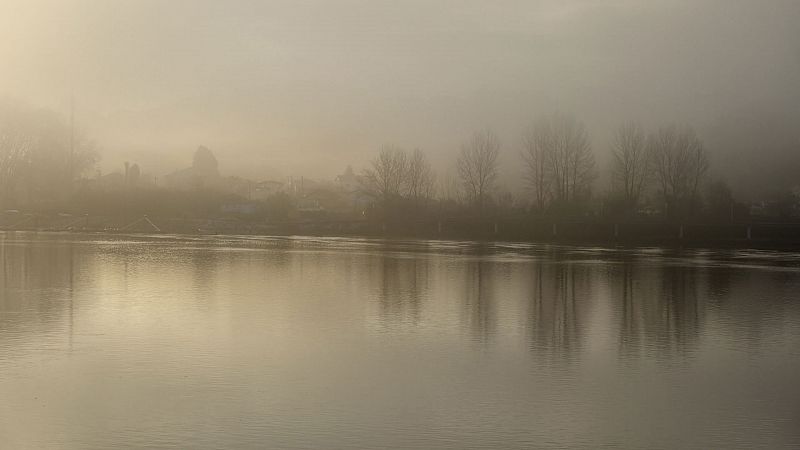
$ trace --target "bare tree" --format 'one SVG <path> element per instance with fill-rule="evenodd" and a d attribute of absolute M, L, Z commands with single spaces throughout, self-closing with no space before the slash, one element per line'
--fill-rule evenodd
<path fill-rule="evenodd" d="M 30 157 L 36 142 L 35 136 L 29 126 L 19 117 L 18 112 L 9 107 L 5 107 L 0 113 L 0 190 L 2 190 L 2 199 L 5 203 L 10 200 L 22 173 L 28 169 Z"/>
<path fill-rule="evenodd" d="M 679 165 L 678 158 L 676 151 L 677 129 L 673 125 L 668 127 L 663 127 L 648 137 L 648 149 L 653 172 L 658 184 L 659 190 L 666 208 L 676 195 L 677 185 L 679 184 L 677 178 L 679 174 L 677 169 Z"/>
<path fill-rule="evenodd" d="M 401 196 L 404 192 L 406 184 L 406 176 L 408 172 L 408 157 L 403 149 L 390 145 L 384 145 L 381 149 L 377 157 L 371 161 L 371 167 L 363 171 L 362 180 L 362 189 L 367 193 L 385 204 L 397 197 Z"/>
<path fill-rule="evenodd" d="M 27 200 L 63 200 L 73 192 L 74 180 L 82 175 L 95 164 L 98 159 L 94 144 L 82 133 L 78 132 L 59 115 L 51 111 L 34 109 L 22 104 L 5 101 L 0 101 L 0 197 L 5 201 L 21 198 L 19 194 L 27 193 Z"/>
<path fill-rule="evenodd" d="M 541 120 L 534 124 L 531 128 L 523 137 L 523 149 L 522 156 L 525 163 L 525 177 L 533 193 L 535 207 L 541 211 L 545 209 L 550 199 L 551 191 L 551 172 L 550 167 L 551 153 L 555 147 L 549 121 Z"/>
<path fill-rule="evenodd" d="M 568 203 L 589 195 L 594 177 L 595 160 L 591 150 L 587 133 L 583 123 L 568 115 L 555 114 L 549 118 L 552 137 L 549 141 L 555 146 L 550 153 L 555 198 L 563 203 Z"/>
<path fill-rule="evenodd" d="M 500 148 L 500 140 L 490 129 L 482 132 L 477 132 L 463 145 L 457 161 L 457 169 L 468 199 L 483 212 L 487 199 L 493 190 L 498 174 L 497 160 Z"/>
<path fill-rule="evenodd" d="M 30 154 L 27 172 L 25 176 L 29 198 L 36 196 L 43 196 L 49 198 L 64 198 L 72 192 L 75 180 L 80 177 L 95 165 L 98 159 L 95 143 L 88 139 L 82 131 L 76 130 L 60 116 L 54 113 L 46 111 L 38 111 L 30 114 L 36 142 Z"/>
<path fill-rule="evenodd" d="M 584 125 L 571 116 L 559 114 L 554 114 L 539 119 L 524 138 L 525 150 L 522 154 L 526 164 L 528 180 L 534 190 L 536 205 L 542 209 L 551 199 L 563 205 L 588 197 L 591 191 L 591 184 L 594 179 L 595 162 Z"/>
<path fill-rule="evenodd" d="M 709 160 L 702 143 L 695 133 L 693 129 L 687 126 L 680 128 L 673 125 L 661 128 L 649 138 L 648 143 L 653 172 L 658 182 L 660 193 L 664 201 L 667 214 L 689 213 L 696 207 L 698 189 L 709 168 Z"/>
<path fill-rule="evenodd" d="M 614 188 L 617 192 L 622 193 L 627 208 L 636 208 L 650 176 L 649 154 L 647 150 L 647 139 L 644 132 L 639 124 L 633 122 L 629 122 L 622 125 L 615 131 L 612 146 L 613 161 L 612 172 Z"/>
<path fill-rule="evenodd" d="M 422 205 L 432 197 L 435 189 L 435 175 L 431 166 L 424 152 L 419 149 L 415 149 L 408 160 L 407 167 L 407 173 L 405 178 L 408 197 L 418 206 Z"/>
<path fill-rule="evenodd" d="M 690 168 L 691 166 L 690 181 L 691 185 L 689 205 L 689 212 L 694 214 L 699 202 L 699 188 L 701 183 L 706 176 L 710 167 L 710 162 L 706 151 L 701 141 L 692 133 L 687 136 L 684 142 L 686 149 L 690 156 Z"/>

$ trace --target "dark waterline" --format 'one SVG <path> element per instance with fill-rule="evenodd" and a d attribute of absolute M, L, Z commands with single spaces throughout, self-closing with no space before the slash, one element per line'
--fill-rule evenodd
<path fill-rule="evenodd" d="M 800 263 L 800 254 L 750 250 L 617 249 L 504 243 L 326 238 L 191 237 L 0 233 L 0 399 L 0 448 L 105 448 L 139 446 L 187 448 L 499 448 L 563 447 L 686 448 L 789 448 L 800 444 Z"/>

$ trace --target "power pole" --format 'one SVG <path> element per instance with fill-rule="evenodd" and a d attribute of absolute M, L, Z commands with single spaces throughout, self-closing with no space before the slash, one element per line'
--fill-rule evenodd
<path fill-rule="evenodd" d="M 71 191 L 73 187 L 74 177 L 74 159 L 75 155 L 74 142 L 75 138 L 74 117 L 74 92 L 71 96 L 70 105 L 70 148 L 69 171 L 69 190 Z"/>

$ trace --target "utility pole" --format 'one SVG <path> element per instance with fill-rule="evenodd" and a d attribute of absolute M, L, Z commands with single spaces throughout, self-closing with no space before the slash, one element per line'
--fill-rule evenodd
<path fill-rule="evenodd" d="M 71 191 L 73 187 L 74 177 L 74 163 L 75 153 L 74 142 L 75 138 L 74 115 L 74 91 L 71 96 L 70 105 L 70 146 L 69 169 L 69 190 Z"/>

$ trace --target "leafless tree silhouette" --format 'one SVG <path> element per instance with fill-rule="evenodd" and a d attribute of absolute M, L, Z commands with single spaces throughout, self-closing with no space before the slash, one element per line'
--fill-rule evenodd
<path fill-rule="evenodd" d="M 3 200 L 7 202 L 27 193 L 27 201 L 62 199 L 73 191 L 74 181 L 95 164 L 97 157 L 94 144 L 86 138 L 82 132 L 75 133 L 73 128 L 60 116 L 50 111 L 38 110 L 12 103 L 3 102 L 0 106 L 0 184 Z"/>
<path fill-rule="evenodd" d="M 523 148 L 522 156 L 525 163 L 525 177 L 534 195 L 534 206 L 540 211 L 545 209 L 550 199 L 551 193 L 551 178 L 550 164 L 551 160 L 550 153 L 555 146 L 551 141 L 553 137 L 548 122 L 540 120 L 532 126 L 530 130 L 523 136 Z"/>
<path fill-rule="evenodd" d="M 657 180 L 661 195 L 664 201 L 667 214 L 691 213 L 696 206 L 699 187 L 709 168 L 709 160 L 702 143 L 692 128 L 687 126 L 679 128 L 673 125 L 661 128 L 649 138 L 648 146 L 654 174 Z"/>
<path fill-rule="evenodd" d="M 406 188 L 408 197 L 414 202 L 416 206 L 422 206 L 434 195 L 436 177 L 429 161 L 423 151 L 419 149 L 415 149 L 411 154 L 407 161 Z"/>
<path fill-rule="evenodd" d="M 468 141 L 462 145 L 462 149 L 457 161 L 458 172 L 467 197 L 472 204 L 477 205 L 479 211 L 483 212 L 487 200 L 493 191 L 498 174 L 498 159 L 500 147 L 500 141 L 496 134 L 490 130 L 474 133 Z"/>
<path fill-rule="evenodd" d="M 390 145 L 384 145 L 381 149 L 377 157 L 371 161 L 371 166 L 364 171 L 362 179 L 362 187 L 364 191 L 385 204 L 393 199 L 403 194 L 406 184 L 406 175 L 408 171 L 408 157 L 403 149 Z"/>
<path fill-rule="evenodd" d="M 587 197 L 591 191 L 591 184 L 594 178 L 595 163 L 585 126 L 570 115 L 554 114 L 538 119 L 523 140 L 525 147 L 523 154 L 526 165 L 527 178 L 534 191 L 536 207 L 543 208 L 551 200 L 561 205 L 566 205 Z"/>
<path fill-rule="evenodd" d="M 32 131 L 11 108 L 4 108 L 0 113 L 0 189 L 2 189 L 2 201 L 7 202 L 15 187 L 21 173 L 25 170 L 35 143 L 35 137 Z"/>
<path fill-rule="evenodd" d="M 549 128 L 553 138 L 548 140 L 553 146 L 550 152 L 554 191 L 555 198 L 563 203 L 571 202 L 589 194 L 594 176 L 595 163 L 588 137 L 584 124 L 573 117 L 567 115 L 555 114 L 548 119 L 550 124 Z"/>
<path fill-rule="evenodd" d="M 649 158 L 650 155 L 647 150 L 647 138 L 640 125 L 634 122 L 629 122 L 620 126 L 614 133 L 612 145 L 612 153 L 613 157 L 612 174 L 613 189 L 622 195 L 626 208 L 635 208 L 639 203 L 651 174 Z"/>

